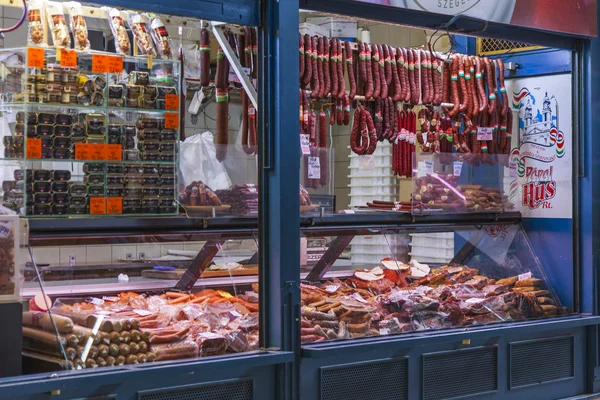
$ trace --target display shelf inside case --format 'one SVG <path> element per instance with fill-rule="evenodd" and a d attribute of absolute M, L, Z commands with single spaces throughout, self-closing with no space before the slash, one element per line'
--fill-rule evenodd
<path fill-rule="evenodd" d="M 147 57 L 125 57 L 101 52 L 77 53 L 67 61 L 63 50 L 21 48 L 3 50 L 5 57 L 0 71 L 4 92 L 1 108 L 7 122 L 2 129 L 3 160 L 22 160 L 20 172 L 4 185 L 23 186 L 23 191 L 12 191 L 9 197 L 23 193 L 22 207 L 16 208 L 22 215 L 34 217 L 55 217 L 119 215 L 177 215 L 177 183 L 179 160 L 179 117 L 180 70 L 178 61 L 160 60 L 153 61 Z M 110 72 L 106 60 L 111 60 L 114 72 Z"/>

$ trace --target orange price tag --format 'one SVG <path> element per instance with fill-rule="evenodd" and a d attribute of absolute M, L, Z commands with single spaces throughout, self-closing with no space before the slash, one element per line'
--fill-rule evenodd
<path fill-rule="evenodd" d="M 106 198 L 102 197 L 90 197 L 89 201 L 90 205 L 90 214 L 106 214 Z"/>
<path fill-rule="evenodd" d="M 176 94 L 166 94 L 165 97 L 165 109 L 168 110 L 178 110 L 179 108 L 179 96 Z"/>
<path fill-rule="evenodd" d="M 165 129 L 178 129 L 179 127 L 179 115 L 175 113 L 165 113 L 165 118 L 164 125 Z"/>
<path fill-rule="evenodd" d="M 122 145 L 120 144 L 106 144 L 105 146 L 104 144 L 105 149 L 104 154 L 105 152 L 105 159 L 109 161 L 118 161 L 122 160 Z"/>
<path fill-rule="evenodd" d="M 38 138 L 39 139 L 35 139 L 31 138 L 33 139 L 27 139 L 26 157 L 29 158 L 36 159 L 42 158 L 42 140 Z"/>
<path fill-rule="evenodd" d="M 120 197 L 108 197 L 106 200 L 107 214 L 122 214 L 122 198 Z"/>
<path fill-rule="evenodd" d="M 43 48 L 39 48 L 29 47 L 27 50 L 27 66 L 33 68 L 43 68 L 45 64 L 45 53 Z"/>
<path fill-rule="evenodd" d="M 75 50 L 61 49 L 60 52 L 61 56 L 60 57 L 60 63 L 61 67 L 76 68 L 78 65 L 77 54 Z"/>
<path fill-rule="evenodd" d="M 85 143 L 76 143 L 75 146 L 75 159 L 80 160 L 90 160 L 91 158 L 91 150 L 90 146 L 92 146 L 92 145 Z"/>
<path fill-rule="evenodd" d="M 120 56 L 112 56 L 97 54 L 92 54 L 92 73 L 121 73 L 123 70 L 123 58 Z"/>
<path fill-rule="evenodd" d="M 106 159 L 105 152 L 105 145 L 101 144 L 91 144 L 89 145 L 90 149 L 90 159 L 96 161 L 104 160 Z"/>

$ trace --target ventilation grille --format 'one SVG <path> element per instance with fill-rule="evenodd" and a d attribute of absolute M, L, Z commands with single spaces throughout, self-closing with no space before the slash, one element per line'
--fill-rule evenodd
<path fill-rule="evenodd" d="M 408 359 L 397 359 L 399 360 L 373 362 L 323 368 L 321 370 L 321 400 L 401 400 L 408 399 Z"/>
<path fill-rule="evenodd" d="M 477 53 L 480 55 L 489 55 L 500 54 L 510 52 L 512 53 L 517 52 L 528 51 L 543 48 L 539 46 L 534 46 L 529 44 L 498 39 L 479 38 L 477 41 Z"/>
<path fill-rule="evenodd" d="M 253 381 L 249 379 L 223 383 L 209 384 L 205 385 L 176 389 L 139 394 L 139 400 L 231 400 L 253 400 Z"/>
<path fill-rule="evenodd" d="M 463 396 L 480 394 L 497 390 L 497 346 L 430 354 L 423 356 L 423 400 L 431 400 L 450 399 Z"/>
<path fill-rule="evenodd" d="M 510 345 L 510 389 L 524 386 L 544 383 L 574 377 L 574 348 L 573 337 L 565 337 L 559 339 L 543 340 L 518 343 Z"/>

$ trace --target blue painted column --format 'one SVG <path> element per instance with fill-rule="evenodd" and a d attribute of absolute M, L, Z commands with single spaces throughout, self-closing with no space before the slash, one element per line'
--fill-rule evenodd
<path fill-rule="evenodd" d="M 261 6 L 261 28 L 259 48 L 259 125 L 261 132 L 259 143 L 260 186 L 259 198 L 260 322 L 262 347 L 295 352 L 297 361 L 300 349 L 299 325 L 300 309 L 299 277 L 300 243 L 299 218 L 299 188 L 300 152 L 299 145 L 298 44 L 299 26 L 298 17 L 299 5 L 298 0 L 263 0 Z M 298 364 L 294 362 L 281 366 L 278 377 L 278 399 L 293 399 L 298 397 Z"/>

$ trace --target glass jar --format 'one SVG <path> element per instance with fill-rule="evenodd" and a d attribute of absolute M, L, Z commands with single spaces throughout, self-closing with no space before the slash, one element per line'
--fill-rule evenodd
<path fill-rule="evenodd" d="M 66 85 L 64 86 L 63 87 L 63 91 L 61 99 L 62 104 L 78 104 L 78 98 L 79 90 L 78 86 L 74 85 Z"/>

